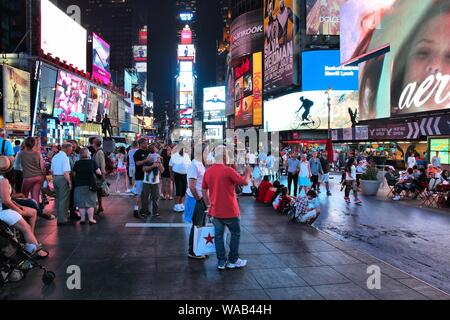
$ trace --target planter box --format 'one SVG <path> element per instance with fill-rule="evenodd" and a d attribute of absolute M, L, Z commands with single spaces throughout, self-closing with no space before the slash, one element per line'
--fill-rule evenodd
<path fill-rule="evenodd" d="M 360 180 L 361 184 L 362 194 L 368 196 L 376 196 L 380 185 L 381 184 L 380 181 L 376 180 Z"/>

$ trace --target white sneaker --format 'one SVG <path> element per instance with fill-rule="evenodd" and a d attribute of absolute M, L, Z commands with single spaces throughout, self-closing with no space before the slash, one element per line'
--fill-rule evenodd
<path fill-rule="evenodd" d="M 400 196 L 396 196 L 391 200 L 396 201 L 400 201 L 401 199 L 401 197 Z"/>
<path fill-rule="evenodd" d="M 175 204 L 173 209 L 175 212 L 179 212 L 180 208 L 178 204 Z"/>
<path fill-rule="evenodd" d="M 180 204 L 180 211 L 184 212 L 185 209 L 184 204 Z"/>
<path fill-rule="evenodd" d="M 246 267 L 248 261 L 246 260 L 244 260 L 238 259 L 235 264 L 229 263 L 228 262 L 226 267 L 229 269 L 235 269 L 242 268 Z"/>

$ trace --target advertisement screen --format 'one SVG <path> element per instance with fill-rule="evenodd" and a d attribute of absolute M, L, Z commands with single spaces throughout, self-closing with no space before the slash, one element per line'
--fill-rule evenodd
<path fill-rule="evenodd" d="M 204 109 L 205 111 L 214 110 L 225 110 L 225 86 L 221 86 L 219 87 L 204 88 Z"/>
<path fill-rule="evenodd" d="M 328 96 L 322 91 L 311 91 L 309 92 L 301 92 L 289 94 L 276 99 L 264 102 L 264 109 L 265 129 L 270 132 L 296 130 L 328 129 Z M 355 112 L 358 108 L 358 97 L 357 92 L 343 91 L 333 91 L 330 96 L 331 113 L 330 111 L 331 128 L 346 128 L 351 127 L 351 119 L 349 113 L 349 109 Z"/>
<path fill-rule="evenodd" d="M 111 105 L 111 93 L 104 89 L 94 86 L 90 86 L 89 90 L 89 94 L 87 116 L 87 121 L 100 122 L 103 120 L 105 114 L 109 114 L 110 109 Z"/>
<path fill-rule="evenodd" d="M 181 72 L 179 77 L 178 79 L 180 87 L 180 91 L 187 92 L 193 92 L 194 90 L 193 76 L 191 72 Z"/>
<path fill-rule="evenodd" d="M 359 79 L 358 66 L 352 66 L 340 67 L 340 50 L 324 50 L 322 51 L 314 51 L 304 52 L 302 55 L 302 81 L 303 91 L 326 90 L 331 87 L 334 90 L 346 90 L 357 91 L 359 83 L 358 82 Z"/>
<path fill-rule="evenodd" d="M 59 117 L 62 122 L 69 122 L 77 124 L 85 120 L 86 102 L 88 94 L 88 82 L 71 74 L 64 71 L 60 70 L 58 74 L 54 108 L 54 116 Z"/>
<path fill-rule="evenodd" d="M 432 159 L 436 154 L 436 152 L 439 152 L 439 156 L 442 165 L 450 165 L 450 139 L 430 139 L 430 164 Z"/>
<path fill-rule="evenodd" d="M 58 74 L 57 70 L 50 67 L 46 65 L 42 65 L 41 68 L 40 84 L 39 97 L 39 109 L 42 114 L 49 116 L 53 116 L 53 112 L 55 95 L 55 88 L 57 80 L 57 76 Z"/>
<path fill-rule="evenodd" d="M 372 27 L 360 31 L 360 36 L 355 45 L 354 57 L 390 43 L 390 53 L 370 59 L 360 66 L 360 98 L 361 114 L 364 119 L 369 119 L 393 116 L 401 116 L 432 111 L 450 110 L 450 69 L 442 52 L 447 52 L 449 44 L 448 29 L 450 25 L 450 2 L 441 0 L 422 1 L 418 0 L 405 0 L 389 1 L 376 1 L 382 8 L 378 10 L 376 18 L 367 14 L 373 11 L 360 10 L 360 19 L 353 19 L 353 28 L 356 28 L 358 20 L 364 26 Z M 343 11 L 351 16 L 352 7 Z M 349 1 L 346 6 L 360 1 Z"/>
<path fill-rule="evenodd" d="M 180 92 L 180 109 L 184 110 L 185 109 L 192 108 L 193 106 L 193 93 L 191 92 Z"/>
<path fill-rule="evenodd" d="M 193 125 L 193 109 L 191 108 L 189 108 L 185 110 L 182 110 L 179 112 L 180 116 L 180 126 L 184 128 L 191 128 Z"/>
<path fill-rule="evenodd" d="M 184 44 L 192 44 L 192 31 L 188 28 L 185 29 L 184 28 L 181 34 L 181 43 Z"/>
<path fill-rule="evenodd" d="M 135 68 L 138 73 L 147 73 L 147 62 L 139 62 L 135 63 Z"/>
<path fill-rule="evenodd" d="M 262 53 L 260 52 L 244 58 L 241 63 L 234 70 L 234 74 L 236 78 L 234 85 L 235 118 L 235 126 L 240 127 L 257 126 L 262 125 L 262 91 L 263 87 L 262 78 Z"/>
<path fill-rule="evenodd" d="M 125 99 L 131 100 L 132 88 L 132 78 L 129 72 L 125 70 L 124 73 L 124 85 Z"/>
<path fill-rule="evenodd" d="M 255 10 L 244 14 L 234 19 L 231 25 L 231 35 L 230 39 L 231 45 L 231 59 L 234 60 L 250 53 L 262 51 L 264 32 L 262 14 L 261 10 Z"/>
<path fill-rule="evenodd" d="M 195 46 L 191 44 L 192 45 L 178 45 L 178 60 L 183 61 L 194 61 L 195 59 Z"/>
<path fill-rule="evenodd" d="M 307 35 L 340 35 L 340 6 L 346 2 L 346 0 L 306 0 L 307 12 Z"/>
<path fill-rule="evenodd" d="M 13 131 L 31 131 L 31 113 L 30 90 L 30 73 L 5 65 L 3 65 L 3 85 L 4 121 L 5 129 Z"/>
<path fill-rule="evenodd" d="M 62 11 L 60 10 L 48 0 L 41 0 L 41 31 L 40 35 L 41 41 L 41 49 L 46 54 L 50 54 L 54 57 L 58 57 L 62 61 L 66 60 L 68 64 L 73 64 L 73 66 L 81 70 L 86 70 L 87 35 L 87 31 Z"/>
<path fill-rule="evenodd" d="M 92 75 L 93 79 L 97 79 L 107 86 L 111 83 L 110 65 L 110 45 L 97 35 L 98 34 L 93 33 L 93 64 Z"/>
<path fill-rule="evenodd" d="M 297 0 L 265 0 L 264 13 L 264 30 L 265 34 L 264 49 L 264 91 L 267 93 L 273 92 L 292 85 L 296 82 L 294 68 L 297 61 L 294 56 L 296 52 L 294 42 L 294 35 L 295 23 L 298 19 L 296 12 L 298 8 Z"/>
<path fill-rule="evenodd" d="M 180 72 L 193 72 L 193 63 L 189 61 L 190 62 L 181 61 L 180 64 Z"/>
<path fill-rule="evenodd" d="M 221 125 L 206 125 L 205 128 L 206 128 L 205 137 L 206 139 L 211 140 L 219 140 L 223 139 L 223 126 Z"/>
<path fill-rule="evenodd" d="M 147 61 L 147 46 L 143 46 L 142 45 L 138 46 L 134 46 L 133 49 L 133 53 L 134 61 Z"/>

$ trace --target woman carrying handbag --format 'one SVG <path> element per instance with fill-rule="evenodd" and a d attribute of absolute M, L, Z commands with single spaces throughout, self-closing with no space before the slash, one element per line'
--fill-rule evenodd
<path fill-rule="evenodd" d="M 94 210 L 96 206 L 97 198 L 97 189 L 95 176 L 101 176 L 101 172 L 94 160 L 91 160 L 90 153 L 87 148 L 83 148 L 80 152 L 80 160 L 75 163 L 73 171 L 74 175 L 74 192 L 75 206 L 79 208 L 80 215 L 81 219 L 80 224 L 85 224 L 86 215 L 88 216 L 89 222 L 92 225 L 97 223 L 94 219 Z"/>

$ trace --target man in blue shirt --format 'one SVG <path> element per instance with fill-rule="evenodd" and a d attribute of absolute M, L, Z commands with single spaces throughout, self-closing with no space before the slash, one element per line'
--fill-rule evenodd
<path fill-rule="evenodd" d="M 6 131 L 2 128 L 0 128 L 0 155 L 2 155 L 10 157 L 14 157 L 14 151 L 13 147 L 11 143 L 7 138 L 6 135 Z M 12 158 L 12 162 L 14 159 L 15 158 Z"/>
<path fill-rule="evenodd" d="M 311 175 L 312 189 L 317 192 L 319 191 L 319 175 L 324 173 L 321 164 L 320 159 L 318 159 L 318 153 L 313 151 L 313 155 L 310 161 Z"/>
<path fill-rule="evenodd" d="M 291 194 L 291 190 L 292 182 L 294 182 L 294 196 L 297 197 L 298 187 L 298 180 L 300 168 L 300 162 L 297 157 L 297 153 L 293 153 L 287 161 L 288 173 L 288 188 L 290 196 Z"/>
<path fill-rule="evenodd" d="M 20 146 L 21 144 L 20 140 L 16 140 L 15 142 L 14 153 L 15 157 L 20 150 Z"/>

